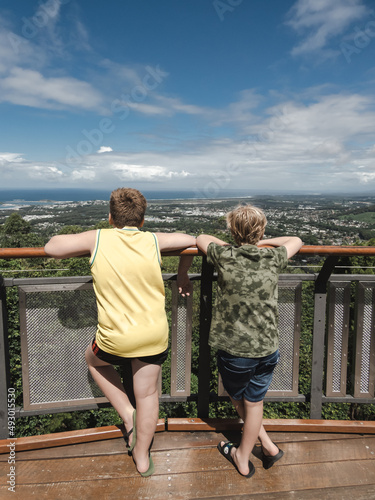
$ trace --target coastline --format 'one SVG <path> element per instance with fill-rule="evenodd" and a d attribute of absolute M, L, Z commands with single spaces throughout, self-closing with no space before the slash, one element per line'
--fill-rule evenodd
<path fill-rule="evenodd" d="M 268 192 L 246 189 L 227 189 L 219 192 L 212 196 L 208 196 L 202 197 L 198 191 L 188 190 L 141 190 L 148 202 L 175 201 L 214 201 L 235 199 L 270 198 L 271 197 L 297 199 L 301 197 L 341 199 L 357 199 L 369 197 L 373 198 L 373 194 L 369 193 L 319 193 L 295 192 L 291 193 L 272 191 Z M 72 188 L 62 188 L 44 189 L 0 189 L 0 209 L 6 209 L 6 205 L 18 206 L 41 205 L 82 202 L 93 202 L 98 201 L 108 202 L 111 190 L 86 189 Z"/>

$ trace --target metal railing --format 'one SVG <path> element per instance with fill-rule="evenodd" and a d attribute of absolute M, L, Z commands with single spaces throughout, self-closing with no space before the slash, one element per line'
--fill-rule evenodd
<path fill-rule="evenodd" d="M 341 256 L 375 256 L 375 247 L 321 247 L 303 246 L 299 253 L 306 255 L 319 255 L 327 257 L 319 273 L 281 275 L 279 282 L 279 325 L 281 360 L 276 369 L 266 401 L 310 402 L 310 419 L 321 419 L 323 404 L 331 402 L 374 403 L 375 353 L 375 275 L 331 275 Z M 20 340 L 22 371 L 23 405 L 14 410 L 15 417 L 98 408 L 108 403 L 91 379 L 82 354 L 96 330 L 96 307 L 91 277 L 43 278 L 4 278 L 0 276 L 0 438 L 8 437 L 8 398 L 11 391 L 7 312 L 7 290 L 17 289 L 19 300 Z M 200 282 L 199 301 L 193 308 L 193 297 L 181 298 L 178 294 L 174 275 L 163 276 L 171 295 L 171 360 L 169 373 L 162 372 L 164 377 L 171 378 L 168 392 L 160 390 L 160 402 L 197 401 L 198 417 L 208 418 L 210 403 L 226 397 L 219 379 L 215 394 L 210 389 L 211 384 L 210 349 L 208 343 L 215 279 L 212 266 L 208 265 L 206 258 L 194 248 L 182 252 L 202 256 L 201 274 L 192 275 L 196 290 Z M 301 394 L 299 382 L 301 330 L 305 330 L 303 305 L 307 301 L 314 304 L 311 316 L 312 344 L 310 363 L 311 385 L 309 390 Z M 199 324 L 199 358 L 193 368 L 198 380 L 198 392 L 192 395 L 191 388 L 193 335 L 192 321 Z M 25 249 L 0 249 L 0 258 L 15 258 L 46 257 L 43 248 Z M 129 367 L 123 369 L 124 383 L 129 381 Z M 163 255 L 180 255 L 179 251 Z"/>

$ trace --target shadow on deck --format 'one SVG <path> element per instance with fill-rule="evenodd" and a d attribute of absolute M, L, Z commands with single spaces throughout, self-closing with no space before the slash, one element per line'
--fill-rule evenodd
<path fill-rule="evenodd" d="M 4 479 L 11 469 L 8 463 L 9 451 L 0 455 L 1 484 L 0 498 L 77 499 L 181 499 L 279 499 L 375 499 L 375 434 L 308 432 L 270 432 L 270 436 L 285 452 L 285 456 L 269 470 L 264 470 L 259 459 L 251 457 L 256 469 L 255 475 L 249 479 L 241 477 L 226 459 L 220 455 L 215 447 L 220 439 L 239 440 L 239 430 L 221 432 L 207 431 L 164 431 L 156 433 L 152 451 L 156 474 L 148 478 L 140 477 L 130 456 L 126 453 L 124 440 L 120 437 L 90 442 L 71 444 L 46 448 L 21 451 L 16 452 L 16 480 L 15 493 L 7 491 Z M 116 436 L 122 435 L 118 430 Z"/>

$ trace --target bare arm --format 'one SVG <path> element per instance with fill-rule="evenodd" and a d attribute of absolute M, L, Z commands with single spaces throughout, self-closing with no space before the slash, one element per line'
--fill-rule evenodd
<path fill-rule="evenodd" d="M 268 245 L 276 247 L 283 246 L 287 249 L 287 257 L 290 258 L 294 255 L 299 251 L 303 244 L 302 240 L 298 237 L 290 236 L 281 237 L 273 238 L 262 240 L 258 242 L 257 246 L 261 246 Z"/>
<path fill-rule="evenodd" d="M 196 247 L 196 240 L 194 236 L 189 235 L 182 233 L 155 233 L 158 240 L 160 251 L 170 251 L 182 249 L 190 247 Z"/>
<path fill-rule="evenodd" d="M 158 240 L 160 251 L 172 251 L 196 246 L 196 241 L 195 237 L 181 233 L 155 233 Z M 188 276 L 188 272 L 194 256 L 186 255 L 182 255 L 180 258 L 177 279 L 178 292 L 183 296 L 192 294 L 192 285 Z"/>
<path fill-rule="evenodd" d="M 182 255 L 180 257 L 177 277 L 177 281 L 178 291 L 184 298 L 185 295 L 189 295 L 193 292 L 193 287 L 188 275 L 188 271 L 190 267 L 193 260 L 194 256 L 188 255 Z"/>
<path fill-rule="evenodd" d="M 207 249 L 209 244 L 212 242 L 222 246 L 228 245 L 230 244 L 214 236 L 209 235 L 205 234 L 202 234 L 197 237 L 196 242 L 197 246 L 200 250 L 206 254 L 207 254 Z"/>
<path fill-rule="evenodd" d="M 44 249 L 48 256 L 60 259 L 85 255 L 91 255 L 95 247 L 97 230 L 92 230 L 78 234 L 60 235 L 53 236 L 45 246 Z"/>

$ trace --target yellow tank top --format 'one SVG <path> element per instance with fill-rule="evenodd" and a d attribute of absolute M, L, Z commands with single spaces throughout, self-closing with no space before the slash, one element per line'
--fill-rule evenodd
<path fill-rule="evenodd" d="M 160 266 L 160 252 L 156 236 L 152 233 L 140 231 L 133 227 L 126 227 L 122 229 L 103 229 L 97 231 L 96 246 L 90 261 L 98 312 L 98 325 L 96 337 L 96 342 L 100 349 L 114 355 L 126 357 L 135 357 L 155 355 L 164 351 L 168 345 L 168 324 L 165 309 L 165 291 Z"/>

